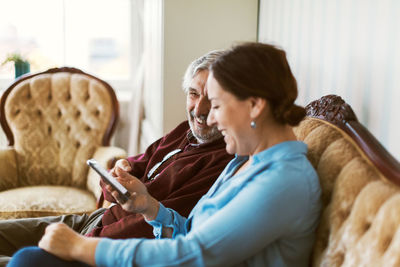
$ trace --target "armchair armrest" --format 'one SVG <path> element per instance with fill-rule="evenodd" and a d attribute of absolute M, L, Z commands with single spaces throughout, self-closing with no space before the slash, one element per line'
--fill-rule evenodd
<path fill-rule="evenodd" d="M 108 169 L 112 168 L 116 160 L 127 157 L 127 152 L 121 148 L 108 146 L 109 147 L 99 147 L 95 152 L 92 158 L 96 159 L 99 164 L 105 168 Z M 89 168 L 87 183 L 87 187 L 89 191 L 91 191 L 95 196 L 98 200 L 102 194 L 101 186 L 99 185 L 100 179 L 99 175 L 93 170 Z"/>
<path fill-rule="evenodd" d="M 12 147 L 7 147 L 9 148 L 4 148 L 0 149 L 0 191 L 2 191 L 17 187 L 18 185 L 18 176 L 16 156 L 16 152 L 14 148 Z"/>

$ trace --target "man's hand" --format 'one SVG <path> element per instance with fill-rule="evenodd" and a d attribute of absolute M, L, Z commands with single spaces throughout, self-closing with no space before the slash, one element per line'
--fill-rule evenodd
<path fill-rule="evenodd" d="M 114 176 L 131 194 L 130 199 L 123 204 L 119 196 L 118 192 L 113 189 L 110 185 L 106 185 L 105 187 L 112 195 L 118 202 L 124 210 L 135 213 L 139 213 L 143 215 L 146 220 L 154 220 L 158 214 L 159 205 L 158 201 L 153 198 L 148 192 L 146 186 L 138 179 L 129 173 L 131 170 L 131 168 L 128 161 L 124 159 L 117 161 L 114 168 L 109 173 Z"/>
<path fill-rule="evenodd" d="M 91 238 L 80 235 L 72 230 L 66 225 L 62 223 L 55 223 L 50 225 L 46 228 L 45 233 L 42 238 L 39 242 L 38 246 L 46 251 L 55 255 L 65 260 L 77 260 L 82 261 L 94 266 L 95 264 L 95 253 L 96 247 L 99 241 L 99 238 Z"/>

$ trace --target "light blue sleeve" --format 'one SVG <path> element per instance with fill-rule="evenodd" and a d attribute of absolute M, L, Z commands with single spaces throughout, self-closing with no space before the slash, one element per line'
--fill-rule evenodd
<path fill-rule="evenodd" d="M 162 237 L 162 230 L 163 226 L 168 227 L 173 229 L 173 239 L 176 235 L 181 234 L 186 234 L 186 229 L 185 224 L 187 220 L 187 219 L 179 214 L 175 211 L 166 207 L 160 203 L 158 204 L 160 205 L 159 210 L 156 219 L 151 221 L 146 222 L 152 226 L 153 226 L 153 233 L 156 239 L 161 239 Z"/>
<path fill-rule="evenodd" d="M 279 237 L 292 234 L 292 229 L 301 225 L 303 217 L 310 205 L 309 195 L 303 190 L 307 190 L 307 182 L 301 179 L 303 175 L 307 175 L 297 169 L 285 175 L 293 178 L 285 179 L 281 176 L 282 170 L 264 175 L 258 175 L 251 181 L 245 184 L 229 202 L 217 212 L 213 214 L 202 224 L 191 231 L 186 235 L 177 235 L 175 239 L 163 239 L 155 240 L 141 239 L 115 240 L 105 239 L 100 242 L 96 250 L 96 264 L 101 266 L 226 266 L 241 262 L 253 256 L 255 252 L 260 251 Z"/>

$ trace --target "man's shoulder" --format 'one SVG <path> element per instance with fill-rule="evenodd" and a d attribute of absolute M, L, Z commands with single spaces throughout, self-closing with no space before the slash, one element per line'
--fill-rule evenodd
<path fill-rule="evenodd" d="M 164 144 L 167 143 L 171 145 L 174 144 L 178 145 L 184 139 L 186 139 L 188 131 L 190 130 L 190 127 L 188 121 L 184 121 L 179 124 L 176 127 L 166 134 L 160 139 L 159 140 L 160 144 Z"/>
<path fill-rule="evenodd" d="M 176 126 L 171 132 L 176 131 L 183 131 L 188 132 L 186 131 L 190 130 L 189 122 L 186 120 L 184 121 L 183 121 Z"/>
<path fill-rule="evenodd" d="M 187 120 L 185 120 L 179 124 L 173 129 L 168 133 L 164 136 L 174 135 L 175 134 L 180 134 L 184 133 L 186 134 L 190 128 L 189 124 Z"/>

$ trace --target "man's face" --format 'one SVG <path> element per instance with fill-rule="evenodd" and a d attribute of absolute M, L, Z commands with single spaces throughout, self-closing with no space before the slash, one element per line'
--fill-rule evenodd
<path fill-rule="evenodd" d="M 189 88 L 187 94 L 187 112 L 189 124 L 192 132 L 200 144 L 201 143 L 210 142 L 218 139 L 221 135 L 216 126 L 211 126 L 211 127 L 207 125 L 207 117 L 211 107 L 210 102 L 207 97 L 205 87 L 209 72 L 208 70 L 202 70 L 197 73 L 192 80 Z"/>

